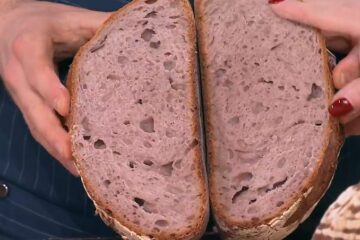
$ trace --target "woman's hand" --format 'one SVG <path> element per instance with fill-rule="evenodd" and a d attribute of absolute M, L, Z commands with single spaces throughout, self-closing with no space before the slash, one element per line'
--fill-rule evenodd
<path fill-rule="evenodd" d="M 49 153 L 63 164 L 72 174 L 77 175 L 77 171 L 73 164 L 70 146 L 70 139 L 68 134 L 63 128 L 56 114 L 67 116 L 70 104 L 69 93 L 61 83 L 56 73 L 55 61 L 73 55 L 79 47 L 92 37 L 98 27 L 102 24 L 109 14 L 92 11 L 64 5 L 40 1 L 24 0 L 0 0 L 0 74 L 10 94 L 21 111 L 28 126 L 35 139 L 46 148 Z"/>
<path fill-rule="evenodd" d="M 360 135 L 360 0 L 269 0 L 272 8 L 279 16 L 319 28 L 324 34 L 326 38 L 328 48 L 334 51 L 347 53 L 347 55 L 335 68 L 333 72 L 334 84 L 337 89 L 340 89 L 334 97 L 334 101 L 329 110 L 332 115 L 339 118 L 345 126 L 346 135 Z"/>

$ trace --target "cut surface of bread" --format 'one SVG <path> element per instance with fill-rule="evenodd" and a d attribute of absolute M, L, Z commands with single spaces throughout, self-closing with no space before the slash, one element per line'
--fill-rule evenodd
<path fill-rule="evenodd" d="M 357 184 L 346 189 L 328 209 L 324 215 L 321 221 L 319 226 L 318 226 L 312 239 L 315 240 L 338 239 L 349 240 L 359 240 L 360 238 L 360 184 Z"/>
<path fill-rule="evenodd" d="M 73 151 L 77 167 L 90 198 L 94 201 L 98 212 L 105 222 L 122 235 L 130 239 L 199 239 L 205 229 L 208 218 L 208 200 L 207 183 L 201 149 L 200 124 L 196 74 L 195 25 L 191 8 L 187 0 L 135 0 L 113 15 L 91 41 L 82 48 L 75 58 L 68 80 L 72 103 L 69 122 Z"/>
<path fill-rule="evenodd" d="M 310 213 L 327 188 L 332 178 L 337 162 L 337 156 L 341 143 L 341 137 L 339 126 L 328 114 L 327 107 L 331 100 L 333 92 L 327 61 L 327 55 L 322 38 L 315 30 L 278 18 L 269 7 L 266 0 L 196 0 L 195 5 L 198 28 L 204 92 L 207 142 L 209 162 L 209 172 L 210 196 L 215 218 L 224 236 L 230 239 L 281 239 L 297 227 Z"/>

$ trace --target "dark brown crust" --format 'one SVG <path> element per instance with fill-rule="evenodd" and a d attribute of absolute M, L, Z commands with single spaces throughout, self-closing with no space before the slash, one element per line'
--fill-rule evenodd
<path fill-rule="evenodd" d="M 200 51 L 203 86 L 204 89 L 206 129 L 208 154 L 208 168 L 210 200 L 213 213 L 218 221 L 218 225 L 224 236 L 225 237 L 235 237 L 242 229 L 247 231 L 252 230 L 260 235 L 256 227 L 263 225 L 267 225 L 270 229 L 269 222 L 280 217 L 300 199 L 300 204 L 296 211 L 290 216 L 282 216 L 288 219 L 284 226 L 279 227 L 286 228 L 296 221 L 300 222 L 303 218 L 321 198 L 329 186 L 335 171 L 337 164 L 338 153 L 343 143 L 344 138 L 338 122 L 330 116 L 327 123 L 327 130 L 325 134 L 324 139 L 322 154 L 313 173 L 302 186 L 296 195 L 287 201 L 279 211 L 264 218 L 257 221 L 235 221 L 226 215 L 222 210 L 222 204 L 216 189 L 215 184 L 214 171 L 213 167 L 216 154 L 213 141 L 216 141 L 216 137 L 213 132 L 214 127 L 212 124 L 212 111 L 208 101 L 210 92 L 213 90 L 209 88 L 206 80 L 209 75 L 207 68 L 207 48 L 204 41 L 206 26 L 204 23 L 206 16 L 203 15 L 203 0 L 195 0 L 195 13 L 199 39 L 198 39 Z M 325 74 L 324 78 L 326 82 L 328 104 L 330 104 L 333 96 L 334 90 L 331 74 L 328 64 L 328 57 L 323 37 L 319 33 L 319 44 L 322 50 L 323 65 Z M 303 195 L 310 190 L 310 194 L 305 197 Z"/>
<path fill-rule="evenodd" d="M 89 196 L 96 204 L 98 209 L 102 210 L 100 215 L 105 222 L 120 234 L 129 236 L 129 232 L 122 232 L 118 229 L 114 227 L 114 220 L 118 221 L 119 223 L 138 235 L 137 237 L 142 237 L 151 236 L 155 239 L 163 240 L 168 239 L 180 240 L 191 239 L 199 239 L 205 231 L 209 213 L 208 189 L 206 179 L 206 174 L 202 160 L 200 145 L 195 153 L 194 160 L 196 163 L 196 174 L 199 179 L 199 188 L 203 190 L 202 194 L 202 206 L 198 211 L 198 217 L 194 221 L 192 228 L 177 232 L 172 235 L 168 234 L 162 234 L 145 231 L 139 226 L 132 224 L 121 215 L 114 214 L 111 216 L 104 214 L 104 210 L 109 207 L 104 202 L 101 196 L 97 196 L 94 191 L 93 187 L 88 179 L 82 177 L 82 180 Z M 92 43 L 96 41 L 102 35 L 102 30 L 107 28 L 117 17 L 132 7 L 132 6 L 144 1 L 145 0 L 135 0 L 120 9 L 109 18 L 97 32 L 93 38 L 79 50 L 75 57 L 68 76 L 67 83 L 71 98 L 71 106 L 69 116 L 67 120 L 67 124 L 71 130 L 76 120 L 74 118 L 76 110 L 75 105 L 76 87 L 80 62 L 84 53 L 88 51 Z M 193 136 L 201 140 L 199 118 L 196 110 L 199 109 L 197 89 L 198 85 L 196 81 L 196 71 L 194 67 L 196 59 L 196 30 L 194 22 L 194 17 L 189 2 L 186 0 L 181 0 L 182 6 L 184 11 L 187 16 L 189 23 L 189 37 L 193 44 L 189 45 L 189 52 L 194 53 L 189 63 L 191 71 L 192 101 L 189 102 L 188 109 L 194 109 L 192 123 L 193 121 Z M 79 158 L 73 145 L 73 155 L 81 177 L 84 176 L 82 172 L 87 170 L 81 168 L 77 162 L 83 160 Z"/>

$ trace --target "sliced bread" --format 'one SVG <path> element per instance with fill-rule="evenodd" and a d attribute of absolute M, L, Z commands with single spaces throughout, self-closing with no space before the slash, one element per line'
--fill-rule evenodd
<path fill-rule="evenodd" d="M 358 184 L 347 188 L 329 208 L 326 212 L 321 221 L 312 239 L 315 240 L 338 239 L 347 240 L 360 240 L 360 184 Z"/>
<path fill-rule="evenodd" d="M 209 182 L 211 203 L 214 215 L 220 230 L 226 239 L 282 239 L 297 227 L 311 212 L 328 187 L 333 176 L 337 163 L 337 157 L 342 141 L 340 128 L 337 122 L 328 115 L 327 108 L 333 96 L 333 90 L 328 63 L 328 58 L 323 39 L 316 30 L 281 19 L 273 14 L 266 0 L 196 0 L 195 4 L 199 38 L 201 63 L 204 89 L 206 129 L 209 164 Z"/>
<path fill-rule="evenodd" d="M 71 112 L 68 123 L 72 140 L 73 153 L 82 181 L 100 216 L 106 223 L 125 238 L 130 239 L 199 239 L 205 230 L 208 217 L 208 194 L 202 150 L 201 128 L 199 114 L 198 85 L 196 74 L 195 26 L 191 7 L 187 0 L 135 0 L 114 14 L 97 33 L 94 38 L 79 51 L 72 66 L 68 80 L 68 87 L 71 93 Z"/>

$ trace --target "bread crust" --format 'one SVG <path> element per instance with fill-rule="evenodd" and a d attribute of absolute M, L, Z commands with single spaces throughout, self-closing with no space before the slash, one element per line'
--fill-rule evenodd
<path fill-rule="evenodd" d="M 176 233 L 161 234 L 153 233 L 149 234 L 139 226 L 132 224 L 121 215 L 114 213 L 109 214 L 108 207 L 104 202 L 101 196 L 96 195 L 90 181 L 81 174 L 87 169 L 82 169 L 78 162 L 83 160 L 77 153 L 74 144 L 72 144 L 72 151 L 76 166 L 79 172 L 81 180 L 90 199 L 94 202 L 97 212 L 106 224 L 113 228 L 115 231 L 127 239 L 134 240 L 145 240 L 156 239 L 160 240 L 171 239 L 177 240 L 194 239 L 198 239 L 202 236 L 206 229 L 206 225 L 209 217 L 209 205 L 208 190 L 204 159 L 204 157 L 199 146 L 194 154 L 194 159 L 196 168 L 195 173 L 199 180 L 199 188 L 204 191 L 201 194 L 201 208 L 198 210 L 197 217 L 193 224 L 191 229 L 180 231 Z M 66 121 L 70 131 L 70 136 L 76 125 L 75 113 L 77 110 L 75 107 L 75 100 L 77 95 L 76 88 L 78 81 L 79 62 L 81 61 L 83 54 L 90 50 L 90 45 L 101 37 L 102 31 L 112 24 L 118 16 L 146 0 L 134 0 L 113 14 L 96 33 L 92 39 L 88 43 L 81 47 L 75 57 L 69 72 L 67 80 L 67 87 L 70 93 L 71 101 L 70 113 Z M 190 25 L 188 35 L 191 43 L 188 47 L 190 53 L 193 53 L 188 66 L 191 71 L 191 78 L 189 82 L 191 86 L 192 101 L 187 103 L 189 109 L 199 109 L 197 89 L 199 87 L 197 82 L 195 64 L 196 66 L 196 30 L 194 20 L 194 16 L 190 4 L 187 0 L 180 0 L 182 5 L 183 10 L 187 18 Z M 202 142 L 202 137 L 200 133 L 200 129 L 201 125 L 199 121 L 198 113 L 194 112 L 192 120 L 193 136 Z"/>
<path fill-rule="evenodd" d="M 358 184 L 348 187 L 336 200 L 327 210 L 324 215 L 311 240 L 339 239 L 350 240 L 356 240 L 360 239 L 360 217 L 359 213 L 360 209 L 359 207 L 360 195 L 360 184 Z"/>
<path fill-rule="evenodd" d="M 222 210 L 221 202 L 218 198 L 218 194 L 214 183 L 214 171 L 213 167 L 216 154 L 213 141 L 216 139 L 213 132 L 214 127 L 212 124 L 212 110 L 208 100 L 211 90 L 207 82 L 209 75 L 207 68 L 207 47 L 204 41 L 207 31 L 205 23 L 206 17 L 203 13 L 203 6 L 204 0 L 195 0 L 195 16 L 197 25 L 199 49 L 201 62 L 202 79 L 206 121 L 205 123 L 206 129 L 208 155 L 208 166 L 209 186 L 210 200 L 213 213 L 222 236 L 226 239 L 281 239 L 289 234 L 302 222 L 308 217 L 330 185 L 332 179 L 337 165 L 337 157 L 344 140 L 343 134 L 338 121 L 330 116 L 327 120 L 327 129 L 325 133 L 321 156 L 311 176 L 307 178 L 305 182 L 298 191 L 296 195 L 283 204 L 282 208 L 277 213 L 266 216 L 265 218 L 253 221 L 235 221 L 229 218 Z M 334 94 L 334 90 L 331 72 L 328 63 L 328 57 L 324 39 L 318 31 L 318 40 L 322 53 L 324 73 L 324 78 L 326 89 L 327 101 L 330 105 Z"/>

